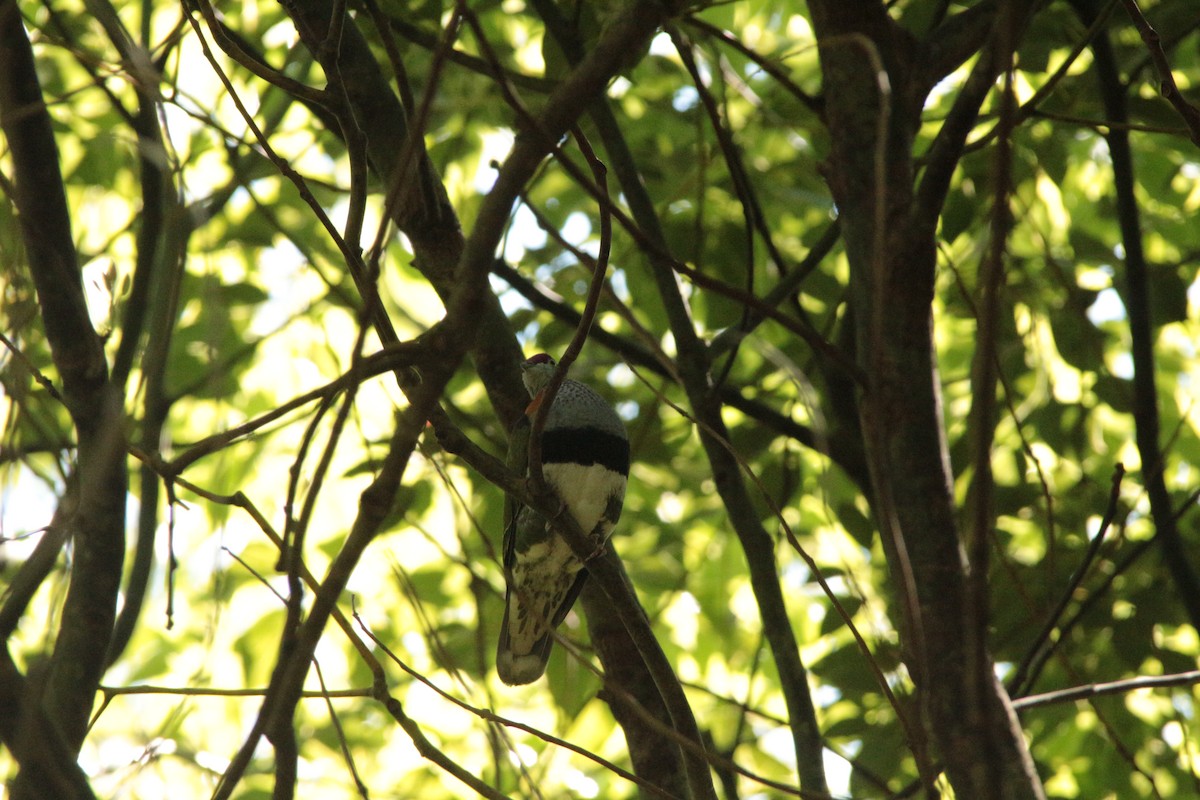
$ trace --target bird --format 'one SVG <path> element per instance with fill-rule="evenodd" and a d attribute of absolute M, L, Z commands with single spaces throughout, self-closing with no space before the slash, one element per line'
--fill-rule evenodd
<path fill-rule="evenodd" d="M 514 514 L 504 536 L 503 559 L 506 582 L 505 610 L 497 648 L 496 667 L 502 682 L 513 686 L 533 683 L 545 672 L 553 641 L 552 633 L 570 611 L 588 575 L 584 563 L 542 515 L 526 505 Z M 623 423 L 612 406 L 590 387 L 570 379 L 563 381 L 547 415 L 541 439 L 543 477 L 570 514 L 600 550 L 608 540 L 622 510 L 630 463 L 630 445 Z M 541 352 L 522 362 L 522 380 L 532 399 L 525 413 L 532 422 L 557 367 L 555 359 Z"/>

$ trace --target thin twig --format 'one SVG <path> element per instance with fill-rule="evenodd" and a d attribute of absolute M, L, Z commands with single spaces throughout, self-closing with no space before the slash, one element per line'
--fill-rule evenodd
<path fill-rule="evenodd" d="M 332 696 L 327 688 L 319 662 L 314 659 L 313 666 L 321 688 L 320 695 L 325 701 L 327 711 L 331 722 L 334 727 L 340 750 L 352 777 L 360 797 L 366 800 L 369 795 L 367 788 L 360 776 L 357 768 L 341 722 L 331 700 Z"/>
<path fill-rule="evenodd" d="M 1121 484 L 1125 472 L 1123 464 L 1118 463 L 1113 476 L 1108 505 L 1096 534 L 1092 539 L 1084 556 L 1061 595 L 1059 602 L 1049 616 L 1007 684 L 1009 695 L 1019 697 L 1027 692 L 1040 672 L 1040 665 L 1046 661 L 1055 646 L 1052 636 L 1064 613 L 1087 574 L 1114 519 L 1118 508 Z"/>
<path fill-rule="evenodd" d="M 0 341 L 21 363 L 28 371 L 35 381 L 45 389 L 51 397 L 61 403 L 64 402 L 63 397 L 50 379 L 43 374 L 17 345 L 0 331 Z"/>
<path fill-rule="evenodd" d="M 531 734 L 547 742 L 571 751 L 592 761 L 616 775 L 663 796 L 669 797 L 651 783 L 631 773 L 590 750 L 537 729 L 529 725 L 505 718 L 488 710 L 475 707 L 440 687 L 423 674 L 407 664 L 390 649 L 387 644 L 377 637 L 356 611 L 353 616 L 362 631 L 374 645 L 407 674 L 452 704 L 490 723 L 505 726 Z"/>
<path fill-rule="evenodd" d="M 229 698 L 234 697 L 260 697 L 266 694 L 267 687 L 253 688 L 231 689 L 208 687 L 176 687 L 147 684 L 139 684 L 130 686 L 99 686 L 98 691 L 107 698 L 122 696 L 145 695 L 158 695 Z M 348 688 L 346 689 L 323 689 L 319 691 L 306 690 L 300 694 L 304 699 L 349 698 L 370 698 L 373 691 L 369 688 Z"/>
<path fill-rule="evenodd" d="M 217 16 L 210 0 L 196 0 L 194 7 L 198 9 L 208 25 L 214 40 L 226 56 L 261 79 L 306 103 L 328 108 L 334 106 L 326 91 L 318 90 L 291 78 L 269 66 L 254 54 L 246 51 L 239 40 Z"/>
<path fill-rule="evenodd" d="M 263 152 L 280 173 L 296 187 L 302 199 L 311 210 L 350 264 L 360 262 L 357 249 L 351 251 L 343 237 L 309 189 L 305 180 L 285 159 L 276 153 L 263 131 L 245 106 L 227 74 L 217 61 L 197 20 L 189 14 L 188 19 L 193 28 L 205 57 L 216 74 Z"/>
<path fill-rule="evenodd" d="M 732 456 L 740 468 L 759 491 L 761 496 L 770 509 L 790 545 L 806 564 L 814 578 L 838 615 L 846 625 L 868 663 L 881 691 L 899 718 L 904 719 L 903 711 L 882 669 L 873 655 L 865 638 L 854 623 L 852 617 L 826 579 L 820 567 L 799 541 L 778 504 L 748 462 L 726 438 L 720 437 L 706 424 L 659 392 L 637 371 L 633 370 L 636 377 L 655 393 L 661 401 L 710 435 L 716 437 L 721 446 Z"/>
<path fill-rule="evenodd" d="M 1117 0 L 1108 0 L 1108 2 L 1076 42 L 1071 51 L 1055 71 L 1037 89 L 1032 96 L 1018 107 L 1012 116 L 1010 128 L 1014 128 L 1030 118 L 1038 116 L 1039 107 L 1068 75 L 1071 68 L 1082 53 L 1103 30 L 1116 6 Z M 979 138 L 972 141 L 963 148 L 964 153 L 974 152 L 986 146 L 1002 132 L 1002 126 L 999 122 Z"/>
<path fill-rule="evenodd" d="M 409 127 L 408 134 L 390 175 L 384 177 L 388 182 L 388 189 L 378 230 L 370 251 L 371 274 L 377 274 L 377 264 L 382 255 L 388 220 L 407 217 L 409 209 L 401 204 L 406 200 L 407 180 L 415 162 L 419 171 L 423 171 L 421 165 L 426 156 L 423 137 L 425 124 L 429 119 L 447 54 L 451 52 L 459 34 L 462 6 L 456 4 L 433 56 L 423 93 L 415 110 L 405 109 L 409 114 Z"/>
<path fill-rule="evenodd" d="M 689 15 L 685 20 L 686 24 L 703 31 L 714 39 L 737 51 L 755 64 L 812 112 L 819 116 L 823 115 L 823 100 L 804 91 L 771 59 L 758 53 L 735 36 L 694 15 Z"/>
<path fill-rule="evenodd" d="M 427 677 L 398 658 L 369 628 L 355 611 L 354 619 L 370 640 L 406 673 L 449 702 L 486 721 L 529 733 L 548 743 L 575 752 L 656 795 L 673 798 L 650 782 L 611 763 L 596 753 L 523 723 L 500 716 L 489 710 L 475 707 L 444 690 Z M 816 793 L 799 791 L 794 787 L 771 779 L 740 766 L 730 759 L 706 749 L 699 752 L 714 766 L 730 770 L 771 789 L 789 796 L 822 800 L 829 796 Z M 644 715 L 648 724 L 655 726 L 662 735 L 670 737 L 684 747 L 696 749 L 698 744 L 664 725 L 648 711 L 644 709 L 624 690 L 610 683 L 604 688 L 611 694 L 617 696 Z M 605 676 L 584 660 L 580 661 L 603 681 Z M 555 637 L 560 643 L 571 645 L 555 633 Z"/>
<path fill-rule="evenodd" d="M 234 442 L 251 434 L 297 409 L 309 404 L 329 397 L 368 378 L 414 365 L 421 346 L 416 342 L 406 342 L 392 345 L 365 358 L 342 375 L 326 384 L 303 394 L 245 423 L 209 436 L 195 443 L 177 457 L 169 462 L 162 462 L 160 471 L 167 475 L 178 475 L 201 458 L 221 450 Z M 139 454 L 137 448 L 130 447 L 132 454 L 146 461 L 148 454 Z"/>
<path fill-rule="evenodd" d="M 1013 708 L 1019 712 L 1048 705 L 1070 702 L 1115 694 L 1122 694 L 1145 688 L 1167 688 L 1200 685 L 1200 670 L 1157 676 L 1140 676 L 1135 678 L 1068 688 L 1017 699 L 1013 701 Z"/>
<path fill-rule="evenodd" d="M 1200 147 L 1200 109 L 1186 100 L 1181 93 L 1174 78 L 1170 64 L 1162 47 L 1160 36 L 1146 19 L 1135 0 L 1121 0 L 1123 5 L 1142 38 L 1154 64 L 1160 83 L 1160 93 L 1175 109 L 1187 126 L 1193 143 Z"/>
<path fill-rule="evenodd" d="M 599 210 L 600 242 L 597 256 L 593 265 L 593 274 L 583 310 L 573 338 L 559 360 L 555 373 L 550 381 L 543 390 L 543 395 L 532 423 L 529 446 L 529 474 L 536 485 L 543 483 L 541 445 L 543 432 L 550 408 L 570 366 L 580 354 L 590 332 L 596 313 L 607 270 L 612 238 L 611 203 L 607 196 L 607 168 L 597 157 L 586 137 L 577 126 L 573 130 L 576 141 L 592 169 L 594 178 L 605 194 L 605 199 L 600 203 Z"/>
<path fill-rule="evenodd" d="M 967 505 L 970 518 L 967 539 L 969 566 L 963 622 L 967 668 L 966 714 L 982 720 L 985 727 L 991 729 L 1002 712 L 989 700 L 994 694 L 995 678 L 988 646 L 990 585 L 990 553 L 995 534 L 995 483 L 992 465 L 992 450 L 995 434 L 997 374 L 997 340 L 1011 217 L 1010 201 L 1011 185 L 1012 136 L 1016 120 L 1013 78 L 1017 22 L 1011 13 L 1000 12 L 994 48 L 1002 63 L 1003 84 L 999 100 L 1000 117 L 992 170 L 994 187 L 988 245 L 980 271 L 979 312 L 977 319 L 977 343 L 971 374 L 972 401 L 968 419 L 974 473 L 969 487 Z M 979 765 L 994 786 L 1002 783 L 997 763 Z"/>

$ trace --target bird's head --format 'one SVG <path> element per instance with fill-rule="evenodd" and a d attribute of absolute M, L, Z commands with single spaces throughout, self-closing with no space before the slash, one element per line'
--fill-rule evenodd
<path fill-rule="evenodd" d="M 556 361 L 546 353 L 538 353 L 521 363 L 523 382 L 532 397 L 537 395 L 550 381 L 556 369 Z"/>

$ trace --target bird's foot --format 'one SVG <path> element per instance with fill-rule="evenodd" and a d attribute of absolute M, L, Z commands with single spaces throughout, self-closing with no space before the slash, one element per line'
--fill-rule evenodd
<path fill-rule="evenodd" d="M 566 503 L 560 499 L 558 509 L 553 518 L 556 521 L 561 520 L 568 512 L 568 507 Z"/>
<path fill-rule="evenodd" d="M 592 552 L 584 561 L 585 566 L 589 564 L 593 561 L 600 558 L 606 554 L 607 550 L 607 542 L 604 540 L 599 541 Z"/>

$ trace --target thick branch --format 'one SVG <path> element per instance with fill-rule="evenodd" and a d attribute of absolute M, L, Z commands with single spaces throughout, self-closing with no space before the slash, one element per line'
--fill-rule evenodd
<path fill-rule="evenodd" d="M 507 466 L 480 449 L 452 425 L 440 425 L 437 431 L 439 441 L 448 452 L 458 455 L 493 484 L 502 488 L 515 503 L 533 508 L 553 524 L 559 534 L 585 564 L 594 590 L 588 593 L 589 627 L 604 636 L 605 656 L 618 659 L 608 678 L 610 690 L 618 702 L 624 703 L 625 697 L 636 697 L 649 715 L 661 720 L 665 715 L 653 715 L 655 708 L 664 712 L 680 743 L 687 743 L 686 783 L 694 800 L 714 797 L 698 726 L 674 670 L 654 635 L 649 622 L 618 559 L 610 548 L 598 554 L 593 543 L 570 514 L 561 514 L 561 502 L 551 488 L 523 478 L 509 467 L 522 465 L 521 434 L 513 436 L 517 445 Z M 618 715 L 632 743 L 661 734 L 634 710 L 628 715 Z M 667 763 L 654 765 L 649 773 L 638 772 L 657 786 L 667 786 L 677 781 L 675 755 Z M 636 649 L 637 658 L 614 654 L 612 647 Z M 602 595 L 610 610 L 589 616 L 603 610 Z M 529 431 L 529 426 L 519 422 L 519 431 Z M 618 626 L 624 630 L 625 636 L 619 636 Z"/>
<path fill-rule="evenodd" d="M 95 797 L 88 784 L 87 777 L 76 763 L 73 751 L 36 701 L 36 692 L 31 691 L 28 681 L 20 673 L 6 646 L 0 652 L 0 706 L 6 710 L 0 717 L 0 737 L 21 766 L 21 771 L 10 787 L 12 798 L 61 798 L 65 800 L 91 800 Z"/>
<path fill-rule="evenodd" d="M 967 669 L 974 673 L 966 680 L 970 692 L 964 699 L 964 712 L 987 737 L 1005 736 L 1006 720 L 996 718 L 1004 710 L 990 701 L 995 694 L 994 668 L 987 644 L 990 614 L 989 567 L 995 527 L 995 481 L 992 466 L 992 452 L 996 423 L 996 393 L 999 379 L 996 355 L 1010 224 L 1011 137 L 1015 120 L 1015 99 L 1013 91 L 1013 47 L 1018 24 L 1008 13 L 1001 13 L 995 47 L 1002 65 L 1003 87 L 1000 102 L 1000 122 L 992 169 L 994 191 L 988 247 L 981 266 L 976 334 L 978 344 L 973 360 L 971 374 L 972 403 L 968 419 L 968 438 L 972 459 L 973 472 L 966 502 L 969 570 L 966 603 L 962 612 L 966 629 Z M 977 768 L 993 786 L 1003 783 L 999 759 Z"/>
<path fill-rule="evenodd" d="M 1159 443 L 1160 429 L 1154 348 L 1154 332 L 1151 318 L 1148 273 L 1142 239 L 1140 215 L 1135 194 L 1136 182 L 1128 133 L 1118 126 L 1128 120 L 1124 90 L 1106 34 L 1100 34 L 1093 44 L 1106 118 L 1118 124 L 1105 134 L 1112 162 L 1118 222 L 1125 254 L 1125 290 L 1123 298 L 1129 321 L 1133 367 L 1134 420 L 1143 481 L 1148 495 L 1155 528 L 1155 535 L 1183 606 L 1194 628 L 1200 628 L 1200 582 L 1179 533 L 1164 473 L 1164 455 Z M 1089 14 L 1080 3 L 1081 14 Z"/>
<path fill-rule="evenodd" d="M 249 763 L 260 736 L 289 727 L 317 641 L 353 570 L 393 504 L 404 468 L 420 434 L 467 349 L 478 340 L 480 315 L 497 301 L 487 289 L 487 275 L 513 203 L 540 162 L 581 112 L 606 86 L 629 47 L 648 38 L 661 20 L 662 8 L 653 2 L 638 3 L 612 25 L 590 55 L 551 96 L 532 130 L 520 136 L 477 216 L 475 228 L 462 247 L 442 252 L 439 262 L 444 268 L 447 253 L 455 254 L 457 265 L 451 275 L 440 274 L 439 290 L 448 294 L 446 321 L 423 338 L 422 380 L 408 390 L 410 405 L 397 424 L 387 458 L 379 476 L 363 494 L 358 515 L 341 553 L 337 556 L 306 620 L 298 631 L 287 659 L 278 664 L 255 725 L 214 797 L 229 797 Z M 379 72 L 353 23 L 343 29 L 341 53 L 353 52 L 359 63 L 336 62 L 347 83 L 353 83 L 348 70 L 368 80 Z M 329 17 L 313 16 L 313 6 L 301 4 L 288 7 L 308 45 L 320 58 L 329 56 L 323 45 Z M 286 735 L 273 740 L 277 747 L 291 747 Z M 378 97 L 396 100 L 384 84 Z M 366 95 L 356 95 L 362 86 L 355 83 L 356 97 L 365 103 Z M 356 40 L 364 48 L 360 53 L 354 49 Z M 371 135 L 368 131 L 368 152 L 372 150 Z M 425 230 L 409 236 L 415 241 Z M 367 112 L 360 119 L 373 119 Z M 403 115 L 394 120 L 403 125 Z"/>
<path fill-rule="evenodd" d="M 921 702 L 924 726 L 904 722 L 928 791 L 932 789 L 932 761 L 924 743 L 922 728 L 937 742 L 949 778 L 959 796 L 978 798 L 1037 798 L 1043 795 L 1007 699 L 990 672 L 968 662 L 964 559 L 957 529 L 932 332 L 931 307 L 934 293 L 936 220 L 944 189 L 930 191 L 925 202 L 915 203 L 913 146 L 928 85 L 922 73 L 922 48 L 890 19 L 881 3 L 816 0 L 810 3 L 825 79 L 826 114 L 833 148 L 828 176 L 839 211 L 851 269 L 851 303 L 857 330 L 857 355 L 870 380 L 860 404 L 865 444 L 874 490 L 874 507 L 900 598 L 902 639 Z M 964 125 L 944 137 L 946 162 L 938 167 L 948 175 L 957 160 L 957 145 L 981 95 L 953 117 Z M 964 713 L 963 702 L 974 697 L 983 713 Z M 1022 19 L 1022 2 L 1006 8 L 1012 19 Z"/>
<path fill-rule="evenodd" d="M 0 3 L 0 119 L 12 157 L 14 176 L 13 198 L 20 219 L 22 235 L 52 357 L 63 383 L 62 395 L 78 434 L 79 509 L 74 523 L 75 557 L 60 627 L 48 673 L 43 704 L 52 723 L 58 726 L 69 748 L 76 753 L 82 742 L 112 629 L 124 551 L 124 513 L 126 486 L 123 416 L 119 394 L 109 382 L 104 350 L 88 316 L 50 116 L 42 98 L 32 51 L 16 3 Z"/>
<path fill-rule="evenodd" d="M 63 397 L 75 421 L 96 422 L 97 395 L 107 376 L 103 350 L 89 319 L 58 160 L 58 151 L 50 118 L 41 93 L 31 47 L 23 28 L 20 14 L 15 2 L 0 5 L 0 119 L 12 153 L 14 176 L 13 200 L 18 212 L 29 268 L 33 277 L 54 362 L 64 384 Z"/>
<path fill-rule="evenodd" d="M 461 256 L 464 240 L 460 225 L 422 148 L 417 158 L 418 170 L 409 169 L 406 176 L 396 174 L 414 123 L 408 116 L 416 111 L 402 107 L 357 25 L 351 19 L 344 25 L 337 48 L 324 47 L 333 12 L 332 0 L 289 0 L 283 5 L 296 22 L 297 29 L 306 47 L 319 58 L 327 75 L 339 75 L 346 86 L 346 101 L 356 123 L 361 126 L 369 162 L 376 175 L 391 187 L 399 178 L 407 182 L 399 190 L 413 201 L 392 204 L 393 220 L 410 241 L 414 252 L 414 265 L 447 304 L 457 284 L 455 269 Z M 503 423 L 508 427 L 523 414 L 527 399 L 517 371 L 512 367 L 522 359 L 519 347 L 497 299 L 489 293 L 482 300 L 476 323 L 477 336 L 471 352 L 476 368 Z M 422 182 L 433 185 L 433 206 L 423 202 Z"/>
<path fill-rule="evenodd" d="M 120 344 L 113 361 L 112 382 L 123 389 L 141 346 L 143 335 L 149 331 L 140 371 L 144 384 L 144 409 L 141 427 L 142 448 L 152 453 L 159 445 L 171 403 L 165 392 L 167 361 L 176 320 L 179 287 L 188 237 L 194 229 L 179 203 L 159 122 L 159 85 L 163 77 L 154 66 L 149 52 L 136 44 L 121 25 L 117 12 L 108 0 L 89 0 L 89 7 L 102 24 L 112 44 L 125 62 L 136 66 L 138 78 L 132 82 L 139 108 L 130 122 L 138 141 L 138 166 L 142 201 L 138 227 L 136 264 L 122 320 Z M 153 562 L 155 538 L 159 519 L 159 478 L 147 464 L 140 469 L 137 533 L 133 556 L 106 661 L 111 666 L 125 649 L 140 619 Z"/>
<path fill-rule="evenodd" d="M 634 218 L 638 220 L 650 241 L 648 261 L 678 349 L 680 373 L 694 414 L 701 423 L 700 434 L 720 494 L 747 557 L 753 590 L 761 612 L 765 635 L 771 645 L 789 713 L 802 787 L 815 792 L 828 791 L 824 773 L 820 733 L 806 675 L 779 584 L 773 541 L 759 521 L 735 460 L 720 442 L 729 437 L 720 413 L 721 403 L 711 390 L 706 346 L 698 337 L 676 280 L 675 270 L 656 209 L 647 192 L 627 144 L 606 103 L 597 103 L 590 111 Z M 537 6 L 551 33 L 571 58 L 575 36 L 552 3 L 539 2 Z"/>

